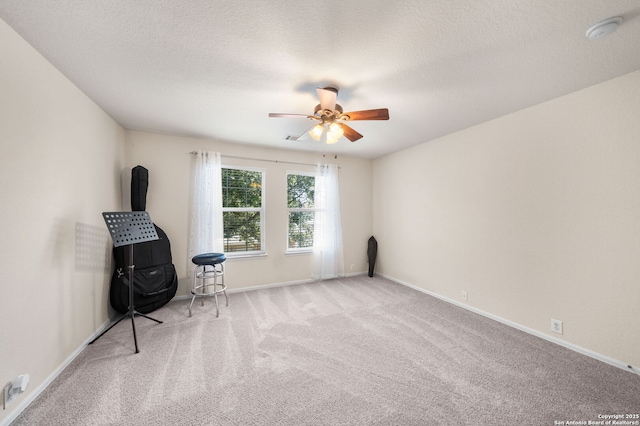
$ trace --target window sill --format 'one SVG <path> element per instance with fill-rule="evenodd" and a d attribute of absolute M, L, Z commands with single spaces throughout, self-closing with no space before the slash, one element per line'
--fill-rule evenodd
<path fill-rule="evenodd" d="M 247 260 L 266 257 L 269 255 L 265 252 L 261 252 L 259 253 L 248 254 L 242 253 L 225 253 L 226 259 L 229 260 Z"/>
<path fill-rule="evenodd" d="M 285 256 L 308 255 L 309 255 L 313 253 L 313 250 L 311 249 L 295 249 L 293 250 L 289 250 L 285 251 Z"/>

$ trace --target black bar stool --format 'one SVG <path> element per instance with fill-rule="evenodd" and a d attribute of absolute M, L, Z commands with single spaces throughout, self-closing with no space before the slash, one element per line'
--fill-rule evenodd
<path fill-rule="evenodd" d="M 189 317 L 192 317 L 192 305 L 197 297 L 203 297 L 201 306 L 204 306 L 204 297 L 214 296 L 216 307 L 216 317 L 220 316 L 217 295 L 223 293 L 226 299 L 226 306 L 228 306 L 228 297 L 226 293 L 226 286 L 224 282 L 224 262 L 226 259 L 225 253 L 206 253 L 197 255 L 192 258 L 192 262 L 196 265 L 194 272 L 193 288 L 191 289 L 192 299 L 189 308 Z"/>

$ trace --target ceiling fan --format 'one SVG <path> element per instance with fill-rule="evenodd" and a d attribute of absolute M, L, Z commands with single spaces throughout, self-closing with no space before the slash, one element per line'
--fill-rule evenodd
<path fill-rule="evenodd" d="M 313 115 L 300 114 L 270 113 L 268 117 L 297 117 L 302 116 L 318 122 L 313 127 L 299 136 L 291 136 L 286 139 L 293 140 L 303 139 L 308 134 L 316 140 L 321 140 L 325 143 L 330 144 L 336 143 L 339 138 L 343 136 L 353 142 L 363 137 L 363 135 L 344 123 L 348 121 L 363 120 L 389 120 L 389 114 L 387 108 L 347 112 L 343 112 L 343 107 L 336 103 L 338 89 L 333 87 L 316 88 L 320 103 L 315 107 Z"/>

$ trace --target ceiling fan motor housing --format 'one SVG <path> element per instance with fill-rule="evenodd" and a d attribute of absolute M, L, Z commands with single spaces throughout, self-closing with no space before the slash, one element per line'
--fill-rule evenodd
<path fill-rule="evenodd" d="M 341 114 L 344 110 L 342 109 L 342 105 L 338 104 L 336 104 L 336 109 L 333 111 L 331 112 L 337 112 Z M 313 113 L 317 115 L 318 111 L 322 111 L 322 106 L 319 104 L 314 108 Z M 327 111 L 329 111 L 328 109 Z"/>

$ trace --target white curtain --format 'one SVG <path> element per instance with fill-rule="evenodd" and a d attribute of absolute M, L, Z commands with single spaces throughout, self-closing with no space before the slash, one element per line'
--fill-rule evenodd
<path fill-rule="evenodd" d="M 344 275 L 344 265 L 339 193 L 338 170 L 337 165 L 320 164 L 316 165 L 315 183 L 315 207 L 314 230 L 313 262 L 314 266 L 313 279 L 329 279 Z"/>
<path fill-rule="evenodd" d="M 192 257 L 198 254 L 215 252 L 222 253 L 224 248 L 223 241 L 222 194 L 221 161 L 221 157 L 219 152 L 198 151 L 194 156 L 192 179 L 191 184 L 192 189 L 190 205 L 190 223 L 187 259 L 188 270 L 193 269 Z"/>

